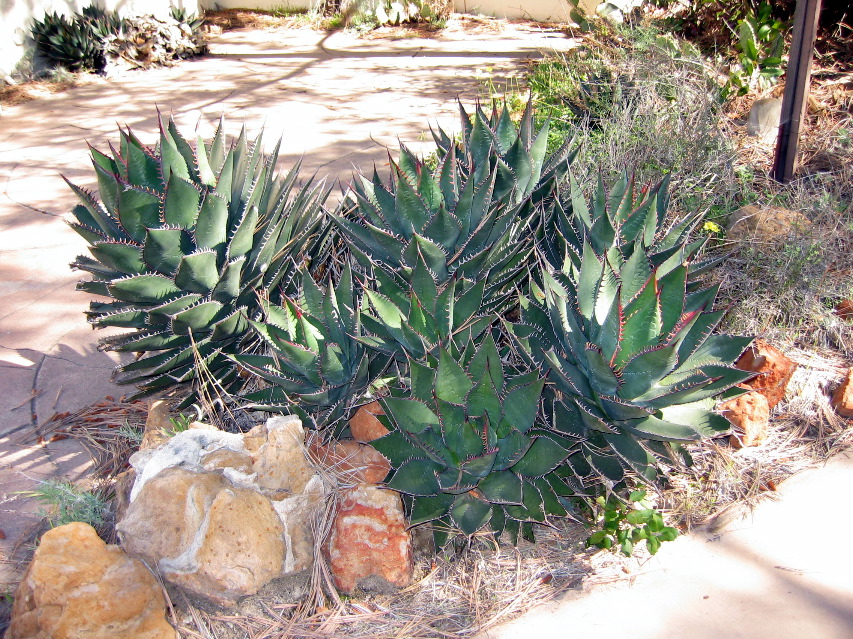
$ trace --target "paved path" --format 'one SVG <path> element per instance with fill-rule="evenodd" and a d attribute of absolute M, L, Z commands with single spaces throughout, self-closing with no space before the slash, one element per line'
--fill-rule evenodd
<path fill-rule="evenodd" d="M 308 30 L 269 31 L 237 30 L 215 37 L 209 56 L 170 68 L 128 73 L 118 79 L 87 84 L 50 98 L 5 109 L 0 117 L 0 407 L 0 531 L 1 560 L 39 519 L 37 506 L 16 493 L 32 489 L 40 478 L 59 476 L 75 479 L 85 472 L 88 458 L 71 440 L 33 447 L 31 432 L 58 411 L 73 411 L 110 395 L 119 396 L 128 390 L 109 383 L 117 357 L 96 351 L 97 336 L 83 319 L 89 296 L 74 291 L 78 277 L 67 266 L 86 245 L 60 218 L 76 203 L 60 174 L 83 186 L 94 186 L 94 174 L 87 156 L 86 142 L 100 148 L 117 139 L 116 124 L 128 124 L 146 144 L 156 141 L 157 111 L 173 115 L 185 136 L 196 130 L 209 137 L 222 114 L 232 135 L 244 124 L 252 134 L 264 127 L 267 148 L 283 137 L 281 168 L 288 168 L 304 153 L 305 177 L 315 171 L 332 179 L 348 180 L 354 165 L 368 171 L 373 163 L 387 163 L 387 147 L 396 150 L 399 139 L 414 148 L 425 147 L 430 123 L 457 130 L 457 97 L 470 108 L 485 93 L 484 81 L 493 76 L 499 84 L 524 75 L 525 63 L 547 49 L 567 49 L 573 42 L 558 31 L 485 21 L 476 30 L 449 29 L 436 38 L 358 39 L 345 33 L 323 34 Z M 13 567 L 0 561 L 0 591 L 16 578 Z"/>

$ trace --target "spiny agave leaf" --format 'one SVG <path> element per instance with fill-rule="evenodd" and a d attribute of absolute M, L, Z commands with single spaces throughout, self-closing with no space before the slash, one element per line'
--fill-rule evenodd
<path fill-rule="evenodd" d="M 520 137 L 515 142 L 507 153 L 504 159 L 511 168 L 517 181 L 519 193 L 519 195 L 527 196 L 532 189 L 531 180 L 534 168 L 532 160 Z"/>
<path fill-rule="evenodd" d="M 99 241 L 91 244 L 90 251 L 95 258 L 103 264 L 112 269 L 128 275 L 138 274 L 146 270 L 142 258 L 142 251 L 138 245 L 118 242 L 107 242 Z"/>
<path fill-rule="evenodd" d="M 516 474 L 510 471 L 499 471 L 491 473 L 478 484 L 478 488 L 490 502 L 498 504 L 513 504 L 517 505 L 521 504 L 522 498 L 522 481 Z"/>
<path fill-rule="evenodd" d="M 532 440 L 511 427 L 506 435 L 497 440 L 496 445 L 498 452 L 495 459 L 494 470 L 506 470 L 515 464 L 525 456 L 532 444 Z"/>
<path fill-rule="evenodd" d="M 642 419 L 617 422 L 618 427 L 645 438 L 661 441 L 672 441 L 677 442 L 694 441 L 700 439 L 702 435 L 697 429 L 691 426 L 672 422 L 650 415 Z"/>
<path fill-rule="evenodd" d="M 443 205 L 441 205 L 425 229 L 423 233 L 425 237 L 442 247 L 446 252 L 450 253 L 455 250 L 457 242 L 461 235 L 462 229 L 462 224 L 458 217 L 452 213 L 448 212 Z"/>
<path fill-rule="evenodd" d="M 655 279 L 651 278 L 643 289 L 625 308 L 624 313 L 625 317 L 620 348 L 616 355 L 615 363 L 619 366 L 623 366 L 633 355 L 648 347 L 657 345 L 662 336 L 662 318 L 657 296 Z"/>
<path fill-rule="evenodd" d="M 481 435 L 466 418 L 463 407 L 451 403 L 438 400 L 438 408 L 441 418 L 441 428 L 444 440 L 450 450 L 454 451 L 462 459 L 479 455 L 483 452 L 484 447 Z"/>
<path fill-rule="evenodd" d="M 542 435 L 534 438 L 530 447 L 522 458 L 511 467 L 512 471 L 526 477 L 540 477 L 553 470 L 568 456 L 569 452 L 564 446 L 557 442 L 554 438 Z"/>
<path fill-rule="evenodd" d="M 431 212 L 426 204 L 408 181 L 404 179 L 399 179 L 396 184 L 395 201 L 395 209 L 399 217 L 400 225 L 399 231 L 407 241 L 412 240 L 413 236 L 422 232 L 430 222 Z"/>
<path fill-rule="evenodd" d="M 229 315 L 218 321 L 213 326 L 213 332 L 211 336 L 212 341 L 218 341 L 244 334 L 248 327 L 248 320 L 246 316 L 246 308 L 242 307 L 237 309 Z"/>
<path fill-rule="evenodd" d="M 90 226 L 72 222 L 68 224 L 82 237 L 88 242 L 92 243 L 111 239 L 99 229 L 96 229 Z M 81 205 L 77 205 L 75 209 L 86 209 Z"/>
<path fill-rule="evenodd" d="M 113 326 L 115 327 L 145 329 L 147 326 L 146 320 L 148 315 L 145 311 L 137 309 L 132 309 L 128 310 L 120 310 L 110 313 L 100 315 L 96 318 L 89 320 L 94 326 L 101 327 Z"/>
<path fill-rule="evenodd" d="M 611 367 L 604 358 L 600 350 L 592 344 L 586 347 L 586 368 L 589 373 L 589 381 L 592 388 L 598 393 L 604 395 L 615 395 L 619 384 L 619 380 Z"/>
<path fill-rule="evenodd" d="M 515 429 L 522 433 L 527 432 L 533 424 L 538 410 L 539 398 L 544 387 L 544 378 L 530 384 L 515 388 L 507 394 L 503 401 L 504 417 Z"/>
<path fill-rule="evenodd" d="M 167 183 L 164 199 L 163 217 L 166 224 L 185 229 L 191 229 L 195 226 L 199 213 L 201 194 L 195 185 L 180 177 L 177 173 L 173 173 Z"/>
<path fill-rule="evenodd" d="M 223 303 L 228 303 L 237 298 L 241 291 L 241 279 L 246 259 L 244 255 L 228 262 L 225 266 L 222 273 L 211 294 L 213 299 Z"/>
<path fill-rule="evenodd" d="M 470 133 L 463 138 L 466 144 L 466 153 L 470 156 L 473 167 L 478 167 L 485 164 L 489 156 L 494 140 L 490 129 L 485 117 L 479 107 L 475 113 Z"/>
<path fill-rule="evenodd" d="M 403 251 L 406 245 L 397 237 L 370 224 L 363 226 L 336 215 L 332 215 L 330 219 L 358 246 L 362 246 L 372 255 L 382 256 L 384 262 L 393 267 L 401 265 Z"/>
<path fill-rule="evenodd" d="M 120 301 L 150 304 L 159 304 L 182 292 L 170 278 L 161 275 L 143 274 L 115 280 L 107 286 L 110 296 Z"/>
<path fill-rule="evenodd" d="M 476 497 L 472 491 L 464 494 L 457 496 L 450 510 L 450 515 L 463 534 L 467 535 L 471 535 L 484 526 L 490 520 L 492 513 L 492 508 L 490 503 L 483 499 Z"/>
<path fill-rule="evenodd" d="M 456 497 L 452 495 L 444 493 L 440 493 L 433 496 L 415 496 L 412 500 L 412 507 L 408 519 L 408 525 L 411 527 L 443 517 L 448 513 Z"/>
<path fill-rule="evenodd" d="M 474 384 L 464 370 L 446 350 L 442 348 L 440 352 L 436 378 L 435 393 L 437 398 L 453 403 L 462 404 Z"/>
<path fill-rule="evenodd" d="M 177 335 L 183 335 L 198 331 L 203 332 L 209 332 L 214 323 L 223 316 L 224 307 L 220 303 L 213 301 L 203 302 L 179 312 L 172 316 L 172 331 Z"/>
<path fill-rule="evenodd" d="M 598 400 L 602 410 L 606 416 L 612 420 L 621 420 L 640 419 L 650 414 L 650 411 L 645 409 L 641 406 L 623 401 L 616 397 L 606 397 L 600 396 Z"/>
<path fill-rule="evenodd" d="M 176 335 L 170 331 L 160 331 L 158 332 L 147 332 L 140 334 L 134 334 L 126 336 L 122 336 L 122 342 L 117 346 L 110 345 L 112 349 L 124 352 L 143 352 L 186 347 L 191 343 L 188 337 Z"/>
<path fill-rule="evenodd" d="M 661 409 L 661 417 L 667 421 L 682 424 L 688 424 L 693 427 L 702 435 L 708 437 L 713 437 L 727 432 L 731 429 L 731 425 L 725 417 L 713 411 L 716 402 L 711 398 L 686 404 L 666 406 Z"/>
<path fill-rule="evenodd" d="M 189 170 L 189 179 L 197 184 L 200 180 L 200 175 L 196 169 L 197 157 L 188 141 L 181 136 L 173 119 L 169 118 L 167 130 L 173 142 L 183 158 Z"/>
<path fill-rule="evenodd" d="M 257 206 L 250 206 L 239 218 L 235 228 L 228 242 L 227 255 L 229 259 L 234 259 L 238 257 L 244 256 L 252 249 L 253 243 L 253 237 L 257 226 L 259 213 Z"/>
<path fill-rule="evenodd" d="M 502 110 L 495 128 L 495 142 L 497 143 L 498 151 L 501 155 L 505 154 L 510 148 L 518 137 L 518 132 L 510 116 L 509 111 L 505 106 Z"/>
<path fill-rule="evenodd" d="M 472 380 L 482 380 L 487 374 L 491 379 L 492 387 L 497 390 L 502 389 L 504 385 L 503 366 L 493 337 L 489 334 L 484 339 L 482 343 L 474 354 L 467 366 L 467 373 Z"/>
<path fill-rule="evenodd" d="M 618 458 L 612 455 L 602 453 L 587 448 L 586 453 L 586 460 L 592 468 L 605 478 L 614 483 L 619 482 L 624 478 L 624 472 L 623 467 Z"/>
<path fill-rule="evenodd" d="M 164 181 L 168 183 L 171 179 L 174 176 L 187 181 L 191 180 L 189 168 L 187 160 L 183 157 L 170 133 L 164 129 L 162 119 L 159 126 L 161 131 L 159 148 L 160 158 L 160 173 Z"/>
<path fill-rule="evenodd" d="M 123 152 L 127 163 L 128 181 L 133 185 L 138 185 L 144 189 L 155 191 L 162 191 L 164 183 L 157 160 L 149 153 L 143 150 L 142 145 L 128 144 Z"/>
<path fill-rule="evenodd" d="M 422 402 L 415 400 L 391 397 L 387 397 L 380 401 L 386 414 L 392 417 L 399 428 L 404 431 L 418 435 L 428 428 L 440 426 L 440 419 Z"/>
<path fill-rule="evenodd" d="M 516 519 L 523 521 L 532 521 L 545 522 L 545 515 L 541 495 L 535 485 L 527 481 L 523 482 L 522 505 L 520 506 L 507 505 L 503 506 L 507 514 Z"/>
<path fill-rule="evenodd" d="M 196 245 L 201 249 L 212 249 L 218 252 L 222 250 L 225 244 L 227 237 L 228 205 L 227 200 L 217 193 L 211 191 L 206 193 L 202 202 L 194 232 Z"/>
<path fill-rule="evenodd" d="M 192 240 L 187 231 L 179 228 L 163 227 L 146 229 L 146 235 L 142 255 L 145 262 L 150 269 L 168 275 L 174 274 L 182 257 L 193 250 Z"/>
<path fill-rule="evenodd" d="M 684 361 L 679 364 L 679 368 L 697 368 L 709 364 L 729 364 L 737 360 L 744 351 L 752 342 L 754 338 L 750 337 L 739 337 L 723 334 L 711 335 Z"/>
<path fill-rule="evenodd" d="M 539 492 L 542 498 L 543 509 L 546 515 L 565 516 L 569 513 L 562 505 L 557 495 L 545 477 L 540 478 L 533 478 L 532 482 Z"/>
<path fill-rule="evenodd" d="M 468 395 L 466 400 L 468 413 L 473 417 L 480 417 L 487 415 L 490 422 L 497 423 L 501 420 L 502 406 L 498 393 L 489 375 L 485 375 L 480 377 L 478 381 Z"/>
<path fill-rule="evenodd" d="M 464 293 L 456 299 L 453 308 L 453 326 L 460 327 L 466 324 L 478 311 L 482 305 L 485 286 L 485 281 L 479 280 Z"/>
<path fill-rule="evenodd" d="M 678 355 L 676 349 L 671 346 L 665 346 L 642 351 L 630 359 L 622 368 L 620 372 L 621 379 L 618 391 L 619 397 L 630 400 L 644 394 L 674 369 Z"/>
<path fill-rule="evenodd" d="M 162 323 L 166 323 L 168 317 L 188 308 L 194 305 L 202 299 L 202 296 L 198 294 L 185 294 L 167 301 L 157 306 L 152 307 L 148 309 L 150 321 L 155 321 L 158 316 L 162 317 Z"/>
<path fill-rule="evenodd" d="M 628 435 L 617 433 L 604 433 L 602 435 L 610 447 L 623 462 L 627 468 L 635 472 L 637 476 L 649 482 L 653 482 L 657 474 L 654 467 L 656 465 L 653 457 L 638 443 L 636 439 Z"/>
<path fill-rule="evenodd" d="M 139 243 L 143 242 L 148 228 L 158 226 L 160 222 L 160 198 L 155 192 L 127 185 L 118 193 L 118 218 L 123 229 L 132 240 Z"/>
<path fill-rule="evenodd" d="M 441 491 L 435 474 L 442 470 L 440 465 L 428 459 L 416 458 L 406 462 L 397 469 L 392 477 L 387 483 L 387 487 L 402 493 L 420 496 L 433 496 Z"/>
<path fill-rule="evenodd" d="M 409 440 L 401 431 L 393 430 L 387 434 L 370 442 L 370 445 L 386 458 L 394 468 L 398 468 L 417 455 L 422 455 L 422 451 Z"/>
<path fill-rule="evenodd" d="M 211 250 L 201 250 L 182 257 L 178 265 L 175 277 L 175 284 L 185 291 L 206 294 L 213 290 L 219 280 L 219 274 L 217 266 L 217 253 Z"/>
<path fill-rule="evenodd" d="M 497 450 L 493 450 L 481 455 L 469 458 L 460 464 L 460 468 L 463 472 L 476 478 L 483 478 L 489 475 L 492 470 L 496 456 Z"/>

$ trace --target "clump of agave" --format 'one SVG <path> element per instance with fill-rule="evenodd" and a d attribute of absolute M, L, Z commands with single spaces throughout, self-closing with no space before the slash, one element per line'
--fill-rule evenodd
<path fill-rule="evenodd" d="M 349 407 L 360 400 L 370 385 L 387 366 L 389 359 L 376 351 L 370 351 L 357 339 L 361 334 L 360 321 L 351 270 L 346 266 L 336 286 L 329 285 L 324 293 L 308 273 L 302 273 L 302 292 L 298 302 L 285 297 L 280 305 L 264 304 L 264 322 L 250 322 L 268 349 L 264 354 L 238 354 L 235 358 L 242 366 L 266 382 L 264 388 L 244 394 L 245 398 L 264 410 L 294 413 L 316 428 L 330 426 L 346 414 Z"/>
<path fill-rule="evenodd" d="M 478 107 L 472 119 L 461 108 L 464 133 L 459 145 L 440 129 L 435 135 L 440 158 L 434 171 L 403 146 L 398 163 L 392 162 L 391 182 L 385 183 L 375 171 L 372 180 L 360 175 L 353 183 L 354 205 L 346 205 L 341 213 L 333 218 L 358 260 L 367 267 L 377 265 L 410 282 L 419 259 L 424 261 L 439 287 L 455 279 L 457 294 L 464 293 L 480 281 L 484 282 L 483 312 L 504 308 L 514 283 L 521 277 L 533 243 L 526 241 L 532 205 L 553 192 L 569 161 L 569 144 L 548 158 L 546 152 L 548 125 L 535 132 L 529 108 L 519 128 L 512 122 L 507 109 L 489 119 Z"/>
<path fill-rule="evenodd" d="M 312 260 L 322 248 L 326 229 L 321 209 L 329 189 L 310 183 L 298 187 L 298 164 L 281 178 L 274 171 L 278 148 L 268 157 L 262 153 L 260 136 L 251 143 L 243 131 L 235 142 L 228 144 L 221 124 L 209 146 L 199 140 L 194 146 L 179 134 L 173 122 L 161 122 L 159 142 L 154 149 L 144 146 L 130 130 L 121 132 L 120 146 L 108 155 L 93 148 L 91 154 L 98 181 L 100 201 L 93 193 L 69 183 L 82 202 L 73 209 L 73 228 L 89 242 L 91 257 L 79 256 L 72 266 L 90 273 L 94 277 L 77 285 L 80 290 L 112 299 L 108 302 L 93 301 L 87 314 L 93 326 L 128 328 L 129 332 L 102 340 L 104 349 L 139 353 L 139 359 L 122 367 L 121 383 L 137 383 L 141 396 L 193 381 L 194 389 L 235 391 L 242 381 L 229 354 L 251 351 L 254 343 L 248 321 L 260 315 L 260 299 L 279 301 L 282 289 L 288 289 L 298 264 Z M 195 393 L 188 395 L 187 404 L 195 400 Z"/>
<path fill-rule="evenodd" d="M 567 515 L 565 498 L 573 493 L 554 471 L 568 455 L 572 440 L 542 426 L 538 418 L 543 381 L 535 372 L 510 377 L 511 369 L 501 361 L 494 340 L 488 335 L 476 351 L 470 342 L 459 362 L 441 348 L 436 361 L 431 358 L 422 363 L 411 361 L 411 390 L 381 399 L 390 433 L 371 444 L 390 461 L 393 469 L 386 486 L 407 495 L 410 525 L 432 522 L 437 548 L 445 544 L 456 531 L 470 536 L 488 525 L 496 535 L 506 531 L 514 542 L 520 532 L 532 538 L 532 522 L 545 523 L 549 515 Z"/>
<path fill-rule="evenodd" d="M 580 480 L 594 471 L 617 484 L 627 468 L 649 482 L 656 477 L 659 457 L 685 455 L 682 443 L 723 433 L 731 427 L 727 420 L 714 411 L 716 397 L 751 376 L 732 365 L 752 339 L 712 333 L 725 313 L 713 309 L 718 287 L 699 288 L 695 275 L 708 266 L 691 261 L 699 246 L 688 242 L 689 231 L 699 218 L 692 216 L 665 233 L 661 228 L 666 212 L 665 183 L 636 200 L 630 180 L 618 183 L 606 198 L 600 186 L 591 208 L 574 191 L 572 218 L 563 217 L 562 227 L 548 229 L 543 238 L 543 251 L 556 257 L 555 237 L 566 251 L 558 273 L 543 272 L 543 287 L 532 286 L 532 296 L 521 300 L 521 322 L 509 327 L 529 364 L 545 367 L 558 392 L 554 393 L 551 415 L 556 429 L 582 439 L 581 450 L 568 458 L 569 466 Z"/>

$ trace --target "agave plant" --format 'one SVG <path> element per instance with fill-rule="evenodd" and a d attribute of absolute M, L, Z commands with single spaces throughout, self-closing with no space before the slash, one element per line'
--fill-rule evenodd
<path fill-rule="evenodd" d="M 548 515 L 567 515 L 566 500 L 574 492 L 553 472 L 569 454 L 573 440 L 536 423 L 544 381 L 536 372 L 509 377 L 510 368 L 501 361 L 494 340 L 489 335 L 476 350 L 469 344 L 459 362 L 447 350 L 440 349 L 437 361 L 411 362 L 411 389 L 381 400 L 390 433 L 370 443 L 391 462 L 393 470 L 385 485 L 406 495 L 410 525 L 432 522 L 437 546 L 446 544 L 454 530 L 470 536 L 487 525 L 497 534 L 506 531 L 515 543 L 520 530 L 526 537 L 532 537 L 532 522 L 546 522 Z"/>
<path fill-rule="evenodd" d="M 392 180 L 386 185 L 375 171 L 372 180 L 360 175 L 353 185 L 355 204 L 345 202 L 343 212 L 333 218 L 358 260 L 368 267 L 376 263 L 410 282 L 419 257 L 423 259 L 439 287 L 456 278 L 458 293 L 463 293 L 475 282 L 484 281 L 484 312 L 500 309 L 509 298 L 512 286 L 522 275 L 532 244 L 522 240 L 528 235 L 527 224 L 533 203 L 551 193 L 556 182 L 568 166 L 568 145 L 550 157 L 546 157 L 547 124 L 534 134 L 530 108 L 518 129 L 512 122 L 507 110 L 489 120 L 478 107 L 472 121 L 462 108 L 463 140 L 458 146 L 441 129 L 435 134 L 440 160 L 433 171 L 403 146 L 398 163 L 392 162 Z"/>
<path fill-rule="evenodd" d="M 72 71 L 98 71 L 104 68 L 105 62 L 103 52 L 104 46 L 103 39 L 91 22 L 82 16 L 67 17 L 56 12 L 46 14 L 41 21 L 35 20 L 30 30 L 38 52 L 51 62 Z"/>
<path fill-rule="evenodd" d="M 267 354 L 238 354 L 235 358 L 241 365 L 264 380 L 268 385 L 243 396 L 262 410 L 297 414 L 305 421 L 317 428 L 329 426 L 345 415 L 349 407 L 360 399 L 388 364 L 389 358 L 368 350 L 357 339 L 361 334 L 359 315 L 351 271 L 347 265 L 336 287 L 330 282 L 324 294 L 309 273 L 302 273 L 302 294 L 299 303 L 285 297 L 281 305 L 265 304 L 265 321 L 251 323 L 268 348 Z"/>
<path fill-rule="evenodd" d="M 93 280 L 81 282 L 77 289 L 112 299 L 108 302 L 93 301 L 87 314 L 94 327 L 110 326 L 133 329 L 127 333 L 102 340 L 103 349 L 140 353 L 139 359 L 122 367 L 121 383 L 137 383 L 141 396 L 192 381 L 195 393 L 212 383 L 233 392 L 242 382 L 228 354 L 252 350 L 249 319 L 260 319 L 260 298 L 279 302 L 282 288 L 289 289 L 298 264 L 312 258 L 321 248 L 325 229 L 321 207 L 330 191 L 319 184 L 297 187 L 298 164 L 282 178 L 273 174 L 278 145 L 270 157 L 263 156 L 260 137 L 250 143 L 243 131 L 235 143 L 228 144 L 221 124 L 208 147 L 200 139 L 194 147 L 178 133 L 173 122 L 161 123 L 159 145 L 154 149 L 146 148 L 131 131 L 122 132 L 120 148 L 107 155 L 91 148 L 101 198 L 68 182 L 82 203 L 73 208 L 73 228 L 89 242 L 91 256 L 79 256 L 72 266 L 93 274 Z"/>
<path fill-rule="evenodd" d="M 594 470 L 616 483 L 622 480 L 626 468 L 649 482 L 656 478 L 659 456 L 686 452 L 680 444 L 727 431 L 731 424 L 714 410 L 717 395 L 738 392 L 733 386 L 753 375 L 732 366 L 752 339 L 712 333 L 725 312 L 713 310 L 718 287 L 699 288 L 696 274 L 709 265 L 691 260 L 698 248 L 687 240 L 696 217 L 691 217 L 664 233 L 660 228 L 665 216 L 665 200 L 661 190 L 637 204 L 628 181 L 623 181 L 605 198 L 601 186 L 591 209 L 576 197 L 573 204 L 574 217 L 564 219 L 566 253 L 559 273 L 542 272 L 543 288 L 533 285 L 531 298 L 521 300 L 521 323 L 508 326 L 528 363 L 546 368 L 557 390 L 550 410 L 554 425 L 560 431 L 583 439 L 582 450 L 570 457 L 564 475 L 572 471 L 581 479 Z M 547 249 L 554 256 L 553 242 Z"/>
<path fill-rule="evenodd" d="M 428 355 L 437 356 L 439 348 L 447 349 L 456 357 L 468 343 L 477 339 L 496 320 L 493 315 L 481 314 L 485 285 L 484 281 L 474 282 L 453 278 L 440 284 L 429 270 L 423 257 L 419 255 L 410 282 L 381 269 L 375 269 L 371 287 L 366 288 L 365 295 L 369 304 L 361 314 L 363 326 L 369 332 L 359 338 L 362 342 L 373 349 L 395 357 L 403 364 L 410 358 L 421 360 Z"/>

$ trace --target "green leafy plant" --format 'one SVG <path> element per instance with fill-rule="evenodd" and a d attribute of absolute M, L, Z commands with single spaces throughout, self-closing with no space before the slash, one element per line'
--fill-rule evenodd
<path fill-rule="evenodd" d="M 607 194 L 600 182 L 590 208 L 575 187 L 566 203 L 567 215 L 559 203 L 539 246 L 552 262 L 561 256 L 559 269 L 543 269 L 543 287 L 531 286 L 531 298 L 521 299 L 521 323 L 507 326 L 528 364 L 545 369 L 555 388 L 551 417 L 557 430 L 581 439 L 580 451 L 567 459 L 570 468 L 580 482 L 594 472 L 615 485 L 622 485 L 626 470 L 647 483 L 655 480 L 659 469 L 689 457 L 682 443 L 728 432 L 731 424 L 713 409 L 721 392 L 731 396 L 743 392 L 732 387 L 752 376 L 732 365 L 752 339 L 712 333 L 725 313 L 713 308 L 719 286 L 703 288 L 698 278 L 718 261 L 694 259 L 705 240 L 690 243 L 689 234 L 702 218 L 695 214 L 666 230 L 666 181 L 636 198 L 631 179 L 623 179 Z"/>
<path fill-rule="evenodd" d="M 104 55 L 104 42 L 107 36 L 120 32 L 122 23 L 116 12 L 108 13 L 88 6 L 83 13 L 68 17 L 57 12 L 45 14 L 44 18 L 33 22 L 31 33 L 38 52 L 54 65 L 58 65 L 71 71 L 101 71 L 106 63 Z"/>
<path fill-rule="evenodd" d="M 618 548 L 625 556 L 631 556 L 638 542 L 645 541 L 649 552 L 653 555 L 657 553 L 662 542 L 675 540 L 678 535 L 677 529 L 665 525 L 662 515 L 646 501 L 646 490 L 631 491 L 626 503 L 614 496 L 607 499 L 601 496 L 597 498 L 596 505 L 602 510 L 598 523 L 600 529 L 592 533 L 587 540 L 587 544 L 605 549 Z"/>
<path fill-rule="evenodd" d="M 737 32 L 737 47 L 738 51 L 737 62 L 732 67 L 728 83 L 723 91 L 724 98 L 730 94 L 745 95 L 755 88 L 765 89 L 775 84 L 784 73 L 783 61 L 782 57 L 788 25 L 772 17 L 773 7 L 767 2 L 762 2 L 756 10 L 738 23 Z"/>
<path fill-rule="evenodd" d="M 171 17 L 177 22 L 181 24 L 186 24 L 189 28 L 192 34 L 196 34 L 201 28 L 204 23 L 204 19 L 203 15 L 198 15 L 190 12 L 184 7 L 171 6 L 170 11 Z"/>
<path fill-rule="evenodd" d="M 89 242 L 91 257 L 79 256 L 72 266 L 92 274 L 93 279 L 79 283 L 78 289 L 112 299 L 108 302 L 93 301 L 87 314 L 94 327 L 126 327 L 132 331 L 101 340 L 104 349 L 138 353 L 139 359 L 122 367 L 121 383 L 137 383 L 140 397 L 188 383 L 192 385 L 182 406 L 192 405 L 199 393 L 210 393 L 213 387 L 234 393 L 243 384 L 230 354 L 253 351 L 258 341 L 249 329 L 249 320 L 261 318 L 260 298 L 279 302 L 284 290 L 291 290 L 298 265 L 322 256 L 326 229 L 321 209 L 329 191 L 320 184 L 297 185 L 299 164 L 282 177 L 274 173 L 278 145 L 269 158 L 262 153 L 260 136 L 251 143 L 243 131 L 235 142 L 228 144 L 221 124 L 210 144 L 191 145 L 170 122 L 161 124 L 159 145 L 149 149 L 130 131 L 122 132 L 119 148 L 109 155 L 91 149 L 101 198 L 68 182 L 82 202 L 71 211 L 77 220 L 71 226 Z"/>
<path fill-rule="evenodd" d="M 84 491 L 70 482 L 62 480 L 50 479 L 39 483 L 35 490 L 22 493 L 22 494 L 36 499 L 47 506 L 48 510 L 43 513 L 53 528 L 73 522 L 84 522 L 96 528 L 104 524 L 104 516 L 108 508 L 106 501 L 101 495 L 91 491 Z"/>
<path fill-rule="evenodd" d="M 359 340 L 361 332 L 356 295 L 350 268 L 346 266 L 336 286 L 329 285 L 324 293 L 307 272 L 302 275 L 302 293 L 298 302 L 284 297 L 282 305 L 264 304 L 264 322 L 252 322 L 253 327 L 268 349 L 268 354 L 239 354 L 234 357 L 242 366 L 266 382 L 266 386 L 243 396 L 259 409 L 297 414 L 304 420 L 318 428 L 330 425 L 347 414 L 347 410 L 361 399 L 371 384 L 387 366 L 389 358 L 367 349 Z"/>
<path fill-rule="evenodd" d="M 386 415 L 380 418 L 392 432 L 370 443 L 392 463 L 393 471 L 385 485 L 406 495 L 410 525 L 432 522 L 437 547 L 444 546 L 456 531 L 469 536 L 488 525 L 495 534 L 506 532 L 514 543 L 520 532 L 527 538 L 533 537 L 532 522 L 545 523 L 549 515 L 567 515 L 566 499 L 573 493 L 554 471 L 568 455 L 573 441 L 538 422 L 539 400 L 545 382 L 535 372 L 516 375 L 502 362 L 493 339 L 487 336 L 476 351 L 469 342 L 460 361 L 455 360 L 447 350 L 441 349 L 436 357 L 422 363 L 411 361 L 411 387 L 380 400 Z"/>

